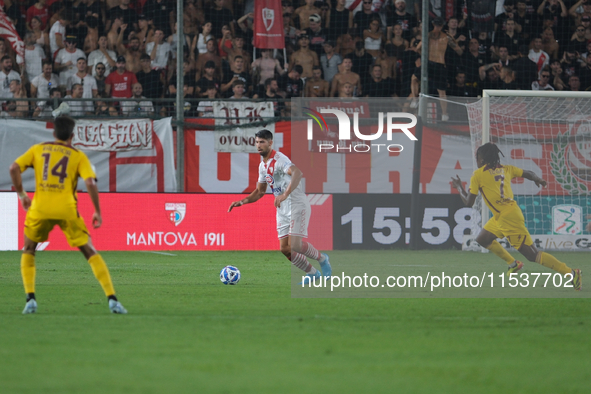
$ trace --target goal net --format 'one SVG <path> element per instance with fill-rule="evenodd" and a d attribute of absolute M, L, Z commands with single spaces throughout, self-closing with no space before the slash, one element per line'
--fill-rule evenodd
<path fill-rule="evenodd" d="M 523 212 L 527 226 L 539 249 L 563 249 L 557 245 L 547 244 L 554 242 L 577 242 L 577 236 L 585 232 L 586 215 L 591 213 L 591 93 L 577 92 L 503 91 L 484 91 L 483 100 L 467 105 L 473 153 L 473 168 L 476 169 L 475 151 L 481 145 L 489 141 L 497 144 L 504 155 L 500 162 L 532 171 L 548 182 L 547 188 L 539 188 L 532 182 L 522 178 L 514 179 L 511 186 L 516 200 Z M 478 196 L 472 221 L 472 237 L 476 236 L 491 214 Z"/>

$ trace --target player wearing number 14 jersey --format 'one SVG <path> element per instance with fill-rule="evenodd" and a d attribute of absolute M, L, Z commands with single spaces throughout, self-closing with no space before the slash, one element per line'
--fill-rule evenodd
<path fill-rule="evenodd" d="M 92 244 L 84 221 L 78 212 L 76 188 L 79 176 L 84 180 L 95 210 L 92 221 L 94 227 L 98 228 L 102 222 L 99 203 L 99 196 L 93 168 L 86 155 L 71 146 L 75 120 L 66 116 L 60 116 L 54 120 L 54 133 L 55 141 L 38 144 L 33 146 L 10 166 L 10 173 L 14 187 L 27 214 L 25 219 L 24 240 L 24 251 L 21 258 L 21 272 L 27 298 L 24 314 L 37 312 L 37 305 L 35 294 L 35 252 L 38 243 L 46 241 L 54 226 L 58 225 L 64 233 L 70 246 L 78 248 L 87 259 L 108 300 L 110 310 L 114 313 L 128 313 L 116 297 L 107 266 Z M 35 195 L 32 201 L 23 190 L 21 173 L 30 167 L 34 168 L 36 183 Z"/>
<path fill-rule="evenodd" d="M 259 168 L 259 175 L 257 187 L 247 198 L 231 203 L 228 212 L 237 207 L 258 201 L 265 193 L 268 187 L 271 187 L 275 200 L 274 204 L 277 209 L 277 228 L 281 251 L 295 266 L 307 273 L 303 283 L 307 284 L 312 278 L 321 278 L 321 273 L 307 261 L 307 257 L 319 261 L 323 276 L 331 276 L 331 268 L 327 254 L 320 253 L 309 243 L 303 240 L 307 235 L 307 231 L 311 210 L 309 202 L 300 183 L 303 174 L 290 160 L 287 156 L 272 149 L 273 137 L 271 131 L 263 129 L 256 133 L 255 138 L 256 147 L 262 158 Z"/>
<path fill-rule="evenodd" d="M 521 177 L 533 181 L 536 185 L 545 187 L 547 182 L 531 171 L 523 170 L 517 167 L 509 165 L 501 165 L 499 154 L 503 155 L 495 144 L 487 143 L 478 148 L 476 157 L 478 168 L 473 174 L 471 179 L 469 193 L 465 191 L 458 175 L 457 179 L 452 178 L 452 184 L 458 190 L 463 201 L 467 206 L 472 207 L 478 194 L 482 195 L 483 200 L 492 212 L 493 216 L 486 224 L 476 239 L 479 244 L 486 248 L 509 264 L 508 274 L 521 270 L 523 263 L 514 259 L 495 239 L 506 237 L 511 244 L 516 249 L 531 262 L 535 262 L 554 270 L 563 275 L 572 274 L 572 283 L 575 290 L 580 290 L 582 279 L 580 270 L 570 268 L 550 254 L 537 250 L 527 229 L 522 211 L 514 199 L 511 184 L 512 178 Z"/>

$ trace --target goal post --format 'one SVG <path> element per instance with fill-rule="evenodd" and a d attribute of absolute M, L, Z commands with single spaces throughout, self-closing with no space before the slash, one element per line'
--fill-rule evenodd
<path fill-rule="evenodd" d="M 504 154 L 500 161 L 504 164 L 512 164 L 523 169 L 532 171 L 549 182 L 546 189 L 537 188 L 533 182 L 517 180 L 512 183 L 515 199 L 522 209 L 528 228 L 539 248 L 545 249 L 540 241 L 574 243 L 585 231 L 585 216 L 591 213 L 591 92 L 521 91 L 499 90 L 484 90 L 482 100 L 467 105 L 473 154 L 473 168 L 476 169 L 475 151 L 481 145 L 488 142 L 495 142 Z M 475 236 L 488 220 L 491 214 L 479 196 L 474 208 L 478 212 L 473 215 L 472 235 Z"/>

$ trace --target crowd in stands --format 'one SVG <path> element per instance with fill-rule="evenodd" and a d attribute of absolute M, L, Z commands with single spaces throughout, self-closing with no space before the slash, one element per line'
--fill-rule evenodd
<path fill-rule="evenodd" d="M 218 98 L 239 99 L 288 99 L 292 97 L 417 97 L 422 25 L 419 0 L 389 0 L 362 0 L 359 11 L 349 11 L 346 0 L 283 0 L 282 7 L 287 59 L 282 50 L 257 49 L 253 59 L 253 0 L 184 0 L 183 33 L 177 35 L 176 0 L 5 0 L 5 11 L 25 43 L 25 57 L 16 56 L 7 40 L 0 39 L 0 96 L 3 116 L 15 117 L 48 116 L 62 98 L 70 98 L 71 115 L 136 116 L 140 114 L 158 114 L 164 116 L 175 112 L 175 103 L 158 100 L 177 96 L 176 47 L 183 44 L 185 55 L 183 61 L 185 113 L 190 116 L 212 116 L 212 100 Z M 443 7 L 436 8 L 437 1 L 429 1 L 432 18 L 427 22 L 435 35 L 429 38 L 431 47 L 445 40 L 444 52 L 429 61 L 431 93 L 476 98 L 483 89 L 588 90 L 591 86 L 591 0 L 499 0 L 494 26 L 490 32 L 472 24 L 462 1 L 455 1 L 456 17 L 442 18 Z M 281 100 L 275 100 L 277 115 L 289 116 L 289 106 Z M 133 99 L 127 102 L 99 101 L 106 98 Z M 97 101 L 75 101 L 94 97 Z M 28 102 L 27 97 L 43 100 Z"/>

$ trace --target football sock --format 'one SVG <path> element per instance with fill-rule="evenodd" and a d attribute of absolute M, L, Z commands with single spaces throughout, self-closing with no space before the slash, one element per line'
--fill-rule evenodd
<path fill-rule="evenodd" d="M 96 254 L 91 257 L 88 260 L 94 274 L 104 291 L 107 297 L 115 294 L 115 293 L 111 279 L 108 269 L 103 259 L 99 254 Z"/>
<path fill-rule="evenodd" d="M 536 262 L 555 271 L 556 271 L 563 275 L 570 273 L 572 273 L 572 269 L 570 268 L 564 263 L 560 261 L 553 256 L 545 252 L 539 252 L 536 258 Z"/>
<path fill-rule="evenodd" d="M 494 240 L 491 244 L 487 249 L 489 250 L 500 258 L 507 262 L 507 264 L 512 264 L 515 260 L 501 245 L 498 241 Z"/>
<path fill-rule="evenodd" d="M 310 258 L 318 261 L 320 260 L 322 256 L 318 250 L 308 242 L 302 241 L 302 254 Z"/>
<path fill-rule="evenodd" d="M 21 272 L 25 289 L 25 293 L 29 294 L 35 292 L 35 277 L 36 273 L 35 262 L 35 256 L 27 253 L 23 253 L 21 257 Z"/>
<path fill-rule="evenodd" d="M 295 266 L 300 269 L 309 274 L 314 274 L 316 273 L 316 269 L 310 264 L 304 255 L 299 253 L 295 252 L 292 251 L 290 260 L 294 266 Z"/>

